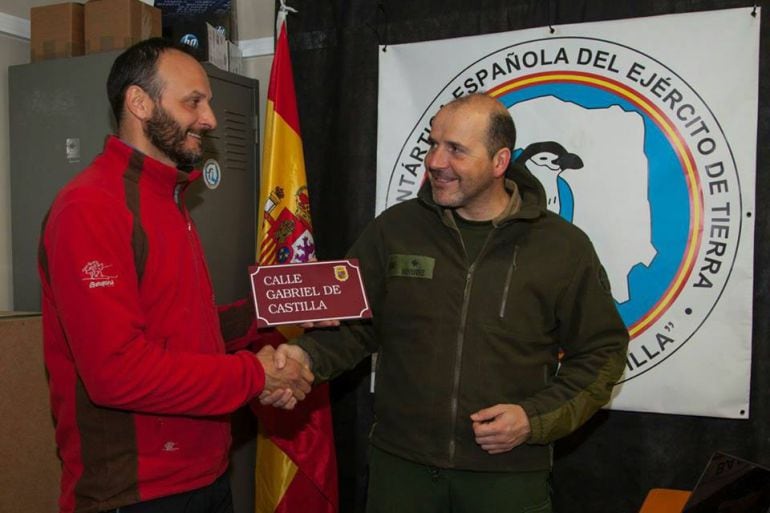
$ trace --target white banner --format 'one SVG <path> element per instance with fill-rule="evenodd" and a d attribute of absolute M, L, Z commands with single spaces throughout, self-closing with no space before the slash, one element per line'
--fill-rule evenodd
<path fill-rule="evenodd" d="M 760 16 L 748 8 L 561 26 L 463 38 L 391 46 L 380 52 L 378 142 L 377 212 L 415 196 L 424 177 L 423 158 L 427 150 L 430 121 L 440 106 L 459 96 L 482 90 L 507 105 L 517 126 L 515 157 L 539 178 L 547 191 L 549 207 L 584 230 L 591 238 L 608 273 L 619 310 L 631 334 L 626 370 L 609 407 L 614 409 L 741 418 L 749 418 L 757 102 Z"/>

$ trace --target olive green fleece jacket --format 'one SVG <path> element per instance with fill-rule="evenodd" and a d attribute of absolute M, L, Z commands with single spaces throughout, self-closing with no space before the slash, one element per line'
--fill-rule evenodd
<path fill-rule="evenodd" d="M 348 254 L 359 260 L 374 320 L 344 323 L 339 329 L 313 331 L 294 341 L 309 353 L 317 379 L 330 379 L 377 351 L 375 422 L 370 439 L 374 446 L 412 461 L 437 467 L 487 471 L 521 471 L 549 469 L 551 462 L 549 442 L 571 433 L 608 401 L 612 388 L 624 369 L 628 335 L 611 296 L 606 275 L 586 234 L 545 208 L 543 188 L 524 167 L 514 166 L 506 186 L 512 198 L 505 212 L 493 221 L 493 228 L 475 262 L 469 262 L 452 213 L 433 204 L 429 182 L 420 191 L 419 198 L 390 207 L 368 226 Z M 506 403 L 520 404 L 529 417 L 532 433 L 528 442 L 503 454 L 489 455 L 475 443 L 470 415 L 483 408 Z"/>

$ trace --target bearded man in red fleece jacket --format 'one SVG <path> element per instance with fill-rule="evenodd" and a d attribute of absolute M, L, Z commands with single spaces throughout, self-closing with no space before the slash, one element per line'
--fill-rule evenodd
<path fill-rule="evenodd" d="M 309 390 L 312 374 L 296 361 L 280 371 L 274 367 L 271 346 L 255 354 L 245 351 L 225 355 L 227 349 L 244 348 L 259 337 L 247 302 L 217 309 L 200 241 L 182 198 L 185 188 L 201 174 L 191 168 L 202 157 L 202 135 L 217 126 L 210 104 L 212 94 L 206 73 L 194 58 L 160 38 L 135 44 L 116 59 L 107 82 L 108 95 L 118 124 L 118 135 L 109 137 L 101 154 L 60 192 L 45 219 L 39 251 L 39 270 L 43 287 L 43 317 L 45 356 L 59 452 L 62 464 L 60 512 L 232 512 L 231 494 L 225 473 L 231 440 L 229 414 L 256 396 L 264 403 L 291 409 Z"/>

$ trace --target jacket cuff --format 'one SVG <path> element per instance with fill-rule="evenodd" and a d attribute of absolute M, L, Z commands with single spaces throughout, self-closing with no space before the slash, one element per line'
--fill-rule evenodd
<path fill-rule="evenodd" d="M 264 390 L 266 382 L 266 377 L 265 370 L 260 361 L 255 354 L 247 350 L 237 351 L 234 356 L 236 356 L 244 360 L 244 364 L 254 366 L 255 372 L 251 397 L 253 398 L 261 394 Z"/>
<path fill-rule="evenodd" d="M 529 439 L 525 442 L 526 444 L 537 445 L 545 444 L 548 442 L 544 439 L 544 435 L 542 422 L 542 418 L 538 413 L 535 407 L 531 403 L 521 402 L 519 404 L 524 410 L 528 417 L 531 431 Z"/>
<path fill-rule="evenodd" d="M 289 340 L 288 344 L 296 345 L 303 349 L 308 354 L 310 361 L 310 368 L 314 375 L 317 383 L 328 381 L 329 378 L 328 373 L 324 372 L 323 366 L 318 364 L 322 360 L 318 351 L 317 350 L 317 343 L 311 336 L 304 335 L 297 338 Z"/>

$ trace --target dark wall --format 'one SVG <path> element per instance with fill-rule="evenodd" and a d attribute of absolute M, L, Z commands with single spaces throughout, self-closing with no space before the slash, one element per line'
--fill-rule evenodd
<path fill-rule="evenodd" d="M 464 36 L 543 26 L 751 6 L 755 3 L 745 1 L 665 0 L 505 0 L 382 0 L 291 0 L 289 4 L 300 12 L 289 17 L 289 31 L 318 251 L 321 259 L 340 258 L 374 214 L 377 126 L 378 46 Z M 770 249 L 767 205 L 770 187 L 768 135 L 768 53 L 762 50 L 760 65 L 759 128 L 758 140 L 751 420 L 745 421 L 682 416 L 601 411 L 581 430 L 557 443 L 554 476 L 556 506 L 559 512 L 637 512 L 648 490 L 654 487 L 691 489 L 711 453 L 716 449 L 770 465 L 770 311 L 768 258 Z M 333 383 L 333 402 L 340 474 L 341 512 L 363 511 L 366 476 L 366 438 L 372 417 L 368 381 L 368 361 Z M 770 0 L 756 2 L 762 8 L 761 50 L 767 49 Z"/>

